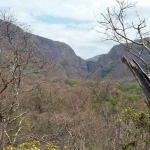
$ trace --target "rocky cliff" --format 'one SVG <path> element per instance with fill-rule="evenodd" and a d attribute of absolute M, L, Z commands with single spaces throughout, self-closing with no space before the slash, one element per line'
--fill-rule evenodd
<path fill-rule="evenodd" d="M 109 77 L 113 79 L 120 79 L 127 80 L 131 80 L 133 79 L 132 75 L 129 71 L 124 64 L 122 64 L 121 60 L 122 56 L 126 56 L 127 57 L 129 61 L 133 58 L 137 61 L 142 65 L 140 61 L 133 56 L 132 54 L 127 51 L 127 49 L 120 45 L 114 45 L 111 50 L 107 54 L 103 54 L 93 58 L 97 58 L 97 60 L 92 58 L 87 60 L 87 67 L 88 69 L 91 74 L 95 73 L 101 76 L 102 78 Z M 142 57 L 144 57 L 144 58 L 149 65 L 150 63 L 150 53 L 148 51 L 144 51 Z M 142 48 L 139 46 L 135 46 L 136 49 L 140 50 Z"/>
<path fill-rule="evenodd" d="M 59 66 L 58 69 L 53 73 L 58 76 L 77 77 L 86 77 L 88 73 L 87 67 L 86 65 L 86 61 L 76 55 L 74 51 L 71 47 L 64 43 L 63 42 L 55 41 L 42 37 L 34 35 L 32 35 L 31 38 L 32 38 L 32 42 L 35 44 L 38 51 L 39 52 L 44 55 L 45 55 L 47 59 L 49 59 L 50 63 L 55 65 L 56 62 L 59 63 Z"/>
<path fill-rule="evenodd" d="M 57 68 L 56 70 L 51 72 L 51 76 L 66 77 L 85 77 L 90 76 L 95 73 L 101 76 L 102 78 L 109 77 L 113 79 L 129 79 L 133 77 L 124 64 L 122 64 L 121 59 L 122 56 L 126 56 L 130 61 L 133 57 L 127 50 L 127 49 L 120 45 L 117 45 L 112 48 L 109 53 L 101 55 L 96 56 L 87 60 L 86 61 L 77 56 L 72 48 L 66 44 L 62 42 L 56 41 L 51 40 L 46 38 L 31 34 L 28 34 L 31 36 L 31 40 L 32 44 L 36 47 L 37 51 L 39 57 L 43 55 L 48 61 L 49 65 L 53 65 L 57 64 Z M 9 37 L 13 38 L 13 40 L 11 40 L 14 44 L 19 43 L 19 41 L 20 37 L 24 38 L 22 33 L 26 33 L 21 29 L 13 24 L 5 22 L 1 20 L 0 21 L 0 32 L 2 37 L 7 35 L 5 35 L 5 34 L 7 30 L 8 24 L 11 31 L 18 31 L 19 28 L 19 32 L 18 36 L 14 36 L 17 38 L 14 38 L 13 33 L 8 31 L 9 35 Z M 150 59 L 150 54 L 148 51 L 144 51 L 143 56 L 146 61 L 149 65 Z M 8 46 L 7 40 L 5 40 L 5 43 L 1 42 L 1 49 L 5 48 L 6 50 Z M 135 45 L 135 48 L 140 51 L 141 47 Z M 150 42 L 147 42 L 148 46 L 150 47 Z M 19 47 L 21 48 L 22 47 L 21 42 L 20 43 Z M 147 40 L 150 41 L 149 37 Z M 10 36 L 11 33 L 13 35 L 11 36 Z"/>
<path fill-rule="evenodd" d="M 43 37 L 28 33 L 25 29 L 25 31 L 21 28 L 14 24 L 12 23 L 16 21 L 6 21 L 0 20 L 0 33 L 1 37 L 5 37 L 5 35 L 8 39 L 9 40 L 5 40 L 5 44 L 2 40 L 0 45 L 1 49 L 7 50 L 12 45 L 17 45 L 21 51 L 23 46 L 23 42 L 30 37 L 30 40 L 32 44 L 35 48 L 35 54 L 39 54 L 35 57 L 41 57 L 45 58 L 45 63 L 47 60 L 49 66 L 55 66 L 55 69 L 50 70 L 52 76 L 56 76 L 60 77 L 64 76 L 65 77 L 86 77 L 88 73 L 87 67 L 86 65 L 86 61 L 77 56 L 72 48 L 68 45 L 62 42 L 56 41 L 51 40 Z M 11 43 L 10 45 L 9 38 L 11 39 Z"/>

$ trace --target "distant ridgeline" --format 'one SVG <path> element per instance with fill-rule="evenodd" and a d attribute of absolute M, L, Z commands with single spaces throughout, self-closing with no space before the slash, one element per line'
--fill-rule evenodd
<path fill-rule="evenodd" d="M 130 53 L 128 51 L 126 48 L 120 45 L 114 45 L 111 50 L 107 54 L 103 54 L 87 60 L 86 59 L 88 71 L 92 74 L 97 74 L 101 76 L 102 78 L 109 77 L 115 80 L 116 79 L 128 80 L 132 80 L 133 78 L 131 74 L 127 68 L 122 64 L 121 60 L 122 56 L 126 56 L 127 57 L 129 61 L 133 58 L 142 66 L 141 62 Z M 150 53 L 147 51 L 143 51 L 143 52 L 142 56 L 147 63 L 148 63 L 149 69 L 150 71 Z M 150 45 L 150 38 L 147 38 L 144 40 L 140 42 L 144 42 L 148 45 Z M 141 50 L 141 46 L 135 45 L 134 46 L 137 50 Z"/>
<path fill-rule="evenodd" d="M 132 76 L 129 72 L 127 68 L 122 64 L 120 60 L 122 56 L 126 56 L 129 60 L 133 58 L 133 56 L 124 48 L 120 45 L 115 46 L 106 54 L 99 55 L 92 58 L 90 58 L 86 60 L 84 60 L 76 55 L 73 49 L 68 45 L 62 42 L 56 41 L 51 40 L 43 37 L 31 34 L 30 33 L 32 43 L 34 44 L 37 50 L 37 51 L 40 55 L 46 57 L 44 58 L 48 60 L 50 66 L 54 66 L 57 68 L 53 70 L 48 75 L 56 77 L 63 77 L 78 78 L 82 77 L 83 78 L 89 78 L 93 76 L 93 74 L 95 74 L 102 77 L 103 78 L 109 77 L 113 79 L 128 79 L 132 78 Z M 148 63 L 150 56 L 150 55 L 147 51 L 143 53 L 145 59 Z M 150 43 L 150 38 L 147 38 L 140 42 L 145 42 L 148 46 Z M 137 49 L 140 49 L 140 46 L 136 46 Z M 3 28 L 2 23 L 1 24 L 1 28 Z M 1 19 L 0 22 L 4 22 Z"/>

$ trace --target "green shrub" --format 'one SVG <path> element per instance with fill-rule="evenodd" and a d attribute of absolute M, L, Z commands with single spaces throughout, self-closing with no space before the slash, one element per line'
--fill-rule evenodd
<path fill-rule="evenodd" d="M 142 95 L 140 95 L 132 93 L 128 93 L 124 95 L 123 98 L 124 99 L 133 100 L 131 101 L 136 100 L 136 101 L 142 99 Z"/>
<path fill-rule="evenodd" d="M 76 79 L 69 79 L 65 81 L 65 84 L 67 84 L 71 86 L 72 87 L 76 86 L 78 84 L 78 80 Z"/>
<path fill-rule="evenodd" d="M 60 78 L 55 78 L 51 81 L 54 83 L 60 83 L 62 79 Z"/>
<path fill-rule="evenodd" d="M 123 86 L 122 83 L 118 82 L 116 82 L 115 87 L 118 89 L 122 89 Z"/>
<path fill-rule="evenodd" d="M 100 73 L 100 76 L 103 78 L 107 76 L 112 70 L 113 72 L 113 67 L 108 67 L 110 68 L 103 68 Z"/>
<path fill-rule="evenodd" d="M 127 84 L 129 85 L 125 85 L 123 88 L 123 91 L 135 91 L 139 93 L 141 92 L 141 88 L 139 84 Z"/>

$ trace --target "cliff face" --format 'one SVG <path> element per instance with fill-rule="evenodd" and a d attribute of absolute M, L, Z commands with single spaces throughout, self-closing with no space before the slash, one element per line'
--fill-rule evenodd
<path fill-rule="evenodd" d="M 87 66 L 91 69 L 87 69 L 91 72 L 91 75 L 93 72 L 101 76 L 102 78 L 109 77 L 113 79 L 119 79 L 128 80 L 133 79 L 132 75 L 126 67 L 121 61 L 122 56 L 126 56 L 129 61 L 133 58 L 142 65 L 141 62 L 130 53 L 124 47 L 120 45 L 116 45 L 106 54 L 104 54 L 99 56 L 97 61 L 93 61 L 91 62 L 92 59 L 87 60 Z M 150 53 L 148 51 L 144 51 L 142 56 L 143 56 L 147 63 L 150 64 Z M 135 46 L 136 49 L 140 50 L 142 48 L 139 46 Z M 94 67 L 96 68 L 95 70 L 93 69 Z"/>
<path fill-rule="evenodd" d="M 86 62 L 87 67 L 88 71 L 89 72 L 93 73 L 94 72 L 99 68 L 99 62 L 98 64 L 99 57 L 102 55 L 97 55 L 99 56 L 96 56 L 92 58 L 87 59 Z"/>
<path fill-rule="evenodd" d="M 28 33 L 16 25 L 11 23 L 12 22 L 8 22 L 1 20 L 0 21 L 0 31 L 1 37 L 6 36 L 5 34 L 8 33 L 11 38 L 12 38 L 11 42 L 13 42 L 12 44 L 19 46 L 21 51 L 23 46 L 22 42 L 19 41 L 26 38 L 25 37 L 28 39 L 27 37 L 30 37 L 30 40 L 32 44 L 35 48 L 36 49 L 35 52 L 36 54 L 40 54 L 36 57 L 43 57 L 45 58 L 45 62 L 47 61 L 50 63 L 47 65 L 51 66 L 55 66 L 55 70 L 54 68 L 53 71 L 50 71 L 52 76 L 56 76 L 61 77 L 63 76 L 68 77 L 86 77 L 88 73 L 87 67 L 86 65 L 86 61 L 77 56 L 72 48 L 66 44 L 58 41 L 55 41 L 42 37 Z M 9 45 L 10 45 L 8 41 L 5 40 L 5 43 L 1 44 L 1 48 L 7 50 Z M 9 26 L 9 31 L 7 31 L 7 29 Z M 17 33 L 16 35 L 14 34 Z"/>
<path fill-rule="evenodd" d="M 88 73 L 87 67 L 86 65 L 86 61 L 77 56 L 72 48 L 66 44 L 58 41 L 55 41 L 38 36 L 33 35 L 31 36 L 32 40 L 32 41 L 35 45 L 39 53 L 47 57 L 46 58 L 52 63 L 50 64 L 55 64 L 57 61 L 60 64 L 58 68 L 54 73 L 56 75 L 57 73 L 57 76 L 77 77 L 85 77 Z"/>

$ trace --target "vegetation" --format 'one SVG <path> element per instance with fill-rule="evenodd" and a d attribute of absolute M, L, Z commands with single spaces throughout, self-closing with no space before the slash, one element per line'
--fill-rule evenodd
<path fill-rule="evenodd" d="M 20 104 L 25 93 L 36 88 L 38 83 L 33 83 L 33 85 L 26 84 L 24 87 L 24 82 L 30 82 L 28 78 L 32 79 L 30 75 L 36 72 L 42 72 L 45 61 L 44 63 L 41 58 L 37 55 L 35 47 L 32 43 L 27 29 L 24 25 L 16 26 L 16 20 L 13 15 L 10 15 L 5 12 L 3 13 L 1 10 L 0 15 L 0 48 L 1 46 L 0 53 L 1 57 L 0 58 L 0 150 L 4 149 L 7 144 L 14 145 L 19 137 L 21 130 L 23 130 L 29 126 L 29 121 L 26 117 L 27 111 L 22 110 Z"/>
<path fill-rule="evenodd" d="M 40 145 L 41 145 L 39 141 L 35 141 L 31 142 L 28 142 L 20 144 L 18 144 L 20 145 L 16 147 L 10 146 L 8 146 L 4 149 L 9 150 L 40 150 Z M 47 145 L 43 148 L 46 150 L 58 150 L 58 146 L 51 144 L 45 144 Z"/>
<path fill-rule="evenodd" d="M 113 72 L 113 67 L 108 67 L 110 68 L 103 68 L 100 73 L 100 76 L 103 78 L 107 76 L 112 70 Z"/>
<path fill-rule="evenodd" d="M 149 30 L 146 26 L 146 18 L 140 17 L 140 16 L 136 11 L 134 18 L 134 20 L 129 19 L 128 16 L 128 11 L 129 11 L 134 8 L 135 8 L 136 4 L 129 1 L 123 0 L 116 0 L 116 6 L 114 7 L 107 8 L 106 13 L 101 13 L 101 16 L 99 21 L 98 22 L 100 26 L 100 32 L 103 36 L 104 39 L 102 40 L 109 40 L 114 41 L 120 44 L 120 45 L 134 56 L 140 60 L 144 66 L 144 70 L 146 70 L 147 75 L 148 73 L 148 62 L 144 59 L 143 55 L 142 55 L 145 51 L 150 52 L 149 45 L 148 46 L 149 41 L 148 36 L 149 38 Z M 132 31 L 133 32 L 132 35 L 128 34 Z M 135 22 L 135 18 L 137 19 Z M 140 50 L 139 48 L 140 46 Z"/>
<path fill-rule="evenodd" d="M 78 81 L 75 79 L 68 79 L 64 82 L 67 84 L 71 86 L 72 87 L 73 87 L 78 84 Z"/>
<path fill-rule="evenodd" d="M 1 24 L 6 28 L 0 32 L 2 33 L 0 43 L 2 49 L 0 52 L 1 55 L 0 60 L 0 140 L 0 150 L 27 150 L 25 149 L 34 150 L 44 149 L 51 150 L 63 149 L 72 150 L 120 150 L 130 150 L 134 149 L 139 150 L 143 150 L 150 149 L 150 114 L 149 109 L 145 103 L 146 99 L 139 85 L 135 83 L 126 83 L 102 80 L 100 77 L 94 77 L 94 79 L 78 79 L 58 78 L 52 79 L 47 76 L 41 78 L 37 74 L 43 75 L 42 69 L 44 68 L 45 61 L 41 60 L 39 55 L 36 57 L 35 47 L 30 40 L 30 37 L 26 30 L 24 31 L 20 28 L 14 26 L 15 21 L 13 17 L 2 14 L 4 22 L 2 20 Z M 112 69 L 110 68 L 104 68 L 102 76 L 106 76 Z M 144 41 L 139 42 L 144 46 L 146 46 Z M 119 3 L 122 9 L 124 3 Z M 123 14 L 123 10 L 119 13 Z M 67 64 L 64 61 L 64 66 Z"/>
<path fill-rule="evenodd" d="M 15 147 L 18 148 L 21 143 L 25 143 L 27 139 L 33 140 L 37 140 L 42 142 L 53 143 L 59 147 L 58 149 L 89 149 L 93 150 L 98 149 L 102 150 L 117 149 L 124 149 L 128 147 L 139 149 L 146 149 L 148 140 L 146 140 L 149 128 L 149 124 L 148 111 L 145 103 L 144 102 L 144 96 L 136 83 L 128 84 L 109 82 L 104 81 L 99 78 L 95 78 L 95 80 L 77 80 L 78 84 L 72 88 L 73 87 L 66 84 L 66 79 L 60 81 L 62 82 L 54 82 L 46 78 L 46 82 L 41 84 L 38 89 L 32 91 L 25 95 L 21 103 L 22 109 L 28 111 L 28 117 L 24 124 L 24 129 L 21 133 L 25 135 L 24 137 L 20 138 L 17 142 Z M 134 148 L 131 143 L 135 141 L 136 140 Z M 44 148 L 45 144 L 43 144 L 40 146 Z M 140 139 L 142 135 L 143 139 Z"/>
<path fill-rule="evenodd" d="M 146 26 L 146 18 L 142 18 L 136 13 L 135 18 L 139 21 L 133 21 L 129 20 L 128 15 L 129 10 L 135 7 L 136 3 L 130 3 L 132 2 L 121 0 L 123 1 L 116 0 L 117 7 L 112 7 L 107 9 L 106 13 L 101 13 L 101 17 L 98 22 L 100 26 L 100 33 L 102 33 L 104 38 L 103 40 L 109 40 L 114 41 L 120 44 L 125 49 L 135 57 L 142 62 L 143 71 L 140 67 L 134 60 L 129 63 L 124 55 L 121 60 L 128 68 L 134 76 L 138 82 L 139 86 L 133 84 L 122 87 L 122 85 L 117 83 L 116 86 L 117 88 L 122 90 L 125 93 L 129 91 L 133 92 L 123 95 L 122 99 L 127 99 L 131 101 L 128 103 L 128 107 L 121 111 L 122 113 L 117 117 L 121 124 L 124 124 L 124 130 L 125 134 L 124 143 L 121 143 L 121 148 L 119 148 L 123 150 L 140 149 L 150 149 L 150 125 L 149 127 L 150 121 L 150 101 L 149 90 L 148 86 L 150 82 L 148 76 L 148 60 L 145 59 L 142 54 L 145 52 L 150 53 L 149 42 L 149 30 Z M 147 110 L 145 111 L 140 109 L 136 110 L 134 106 L 129 103 L 136 100 L 135 104 L 142 99 L 142 95 L 137 95 L 141 92 L 140 88 L 141 86 L 147 98 L 144 100 L 147 106 Z M 142 73 L 147 78 L 147 82 L 142 76 Z M 129 35 L 132 30 L 135 34 Z M 120 128 L 119 131 L 120 133 Z"/>

